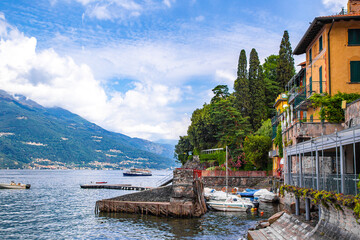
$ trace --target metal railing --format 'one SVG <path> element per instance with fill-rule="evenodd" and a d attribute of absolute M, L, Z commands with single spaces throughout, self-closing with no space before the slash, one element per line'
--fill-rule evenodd
<path fill-rule="evenodd" d="M 290 181 L 290 185 L 308 188 L 317 189 L 317 181 L 319 178 L 319 189 L 317 190 L 322 190 L 335 192 L 340 193 L 341 191 L 341 174 L 319 174 L 318 179 L 315 174 L 291 174 Z M 344 177 L 345 184 L 344 195 L 357 195 L 360 191 L 357 187 L 357 183 L 359 182 L 359 178 L 357 174 L 345 174 Z"/>
<path fill-rule="evenodd" d="M 173 172 L 171 172 L 171 173 L 167 175 L 163 178 L 159 180 L 156 184 L 156 186 L 164 186 L 172 182 L 173 176 Z"/>

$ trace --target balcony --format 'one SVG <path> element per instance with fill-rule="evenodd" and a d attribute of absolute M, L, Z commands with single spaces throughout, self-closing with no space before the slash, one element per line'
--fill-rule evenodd
<path fill-rule="evenodd" d="M 327 135 L 337 131 L 341 131 L 345 128 L 341 125 L 343 124 L 337 123 L 321 122 L 320 120 L 316 119 L 315 120 L 313 120 L 317 122 L 305 122 L 305 120 L 301 120 L 295 123 L 292 126 L 285 130 L 287 136 L 289 141 L 292 140 L 292 143 L 297 143 L 302 142 L 308 140 L 312 138 L 319 137 L 323 134 L 323 135 Z"/>
<path fill-rule="evenodd" d="M 279 157 L 279 151 L 280 150 L 277 149 L 269 151 L 269 157 L 271 158 L 275 157 Z"/>

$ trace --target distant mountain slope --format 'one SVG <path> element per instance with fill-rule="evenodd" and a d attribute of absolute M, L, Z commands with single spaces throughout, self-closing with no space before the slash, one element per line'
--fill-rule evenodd
<path fill-rule="evenodd" d="M 8 167 L 12 168 L 25 167 L 35 167 L 48 165 L 52 165 L 72 167 L 86 167 L 99 168 L 103 166 L 110 168 L 130 167 L 132 166 L 145 167 L 159 169 L 171 167 L 175 165 L 173 157 L 173 146 L 164 144 L 159 144 L 137 138 L 131 138 L 125 135 L 108 131 L 96 125 L 87 121 L 79 116 L 61 108 L 45 108 L 33 101 L 29 100 L 22 96 L 12 96 L 0 90 L 0 168 Z"/>

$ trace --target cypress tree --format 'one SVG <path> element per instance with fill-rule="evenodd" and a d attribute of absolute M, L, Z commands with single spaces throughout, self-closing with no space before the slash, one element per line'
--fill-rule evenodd
<path fill-rule="evenodd" d="M 234 92 L 236 104 L 237 109 L 241 112 L 242 116 L 245 117 L 249 116 L 249 107 L 250 103 L 249 86 L 247 70 L 247 62 L 246 53 L 244 49 L 240 51 L 237 74 L 237 78 L 234 83 Z"/>
<path fill-rule="evenodd" d="M 263 73 L 257 53 L 253 48 L 250 54 L 249 67 L 249 77 L 248 75 L 249 82 L 250 104 L 249 110 L 250 114 L 250 123 L 254 131 L 261 127 L 261 123 L 265 118 L 266 113 L 265 92 L 265 87 Z"/>
<path fill-rule="evenodd" d="M 283 36 L 280 46 L 278 63 L 277 68 L 277 80 L 281 88 L 284 89 L 288 81 L 292 78 L 295 73 L 295 71 L 293 55 L 290 41 L 289 40 L 289 36 L 288 31 L 285 30 Z"/>

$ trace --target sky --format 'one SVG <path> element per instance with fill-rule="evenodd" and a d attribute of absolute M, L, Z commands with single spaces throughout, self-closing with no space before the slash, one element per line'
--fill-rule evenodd
<path fill-rule="evenodd" d="M 236 76 L 239 53 L 244 48 L 248 55 L 252 48 L 256 49 L 262 63 L 267 56 L 278 53 L 283 31 L 288 29 L 293 50 L 315 17 L 336 14 L 346 5 L 347 0 L 170 0 L 38 0 L 34 1 L 22 0 L 0 0 L 0 88 L 12 94 L 21 94 L 46 107 L 62 107 L 108 130 L 153 141 L 174 143 L 181 136 L 186 135 L 192 112 L 210 100 L 212 96 L 211 89 L 220 84 L 227 84 L 231 90 Z M 304 60 L 306 56 L 295 56 L 296 65 Z"/>

